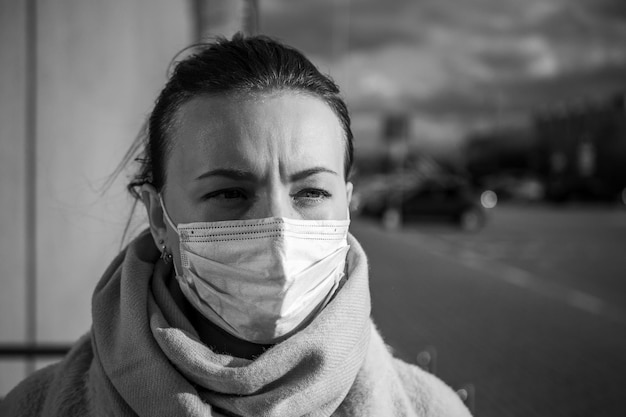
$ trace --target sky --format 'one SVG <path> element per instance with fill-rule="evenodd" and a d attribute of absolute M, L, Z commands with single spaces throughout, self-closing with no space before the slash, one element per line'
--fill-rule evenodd
<path fill-rule="evenodd" d="M 527 123 L 533 111 L 565 103 L 596 100 L 618 92 L 626 92 L 626 0 L 259 0 L 261 32 L 275 36 L 305 52 L 323 71 L 330 74 L 341 87 L 353 114 L 368 114 L 400 110 L 409 112 L 418 119 L 417 128 L 423 136 L 453 140 L 473 129 Z"/>

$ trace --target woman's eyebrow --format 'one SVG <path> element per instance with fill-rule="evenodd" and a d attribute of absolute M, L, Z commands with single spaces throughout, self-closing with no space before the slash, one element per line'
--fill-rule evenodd
<path fill-rule="evenodd" d="M 289 176 L 290 181 L 295 182 L 320 173 L 329 173 L 335 175 L 340 175 L 338 173 L 330 169 L 323 167 L 315 167 L 297 172 Z"/>
<path fill-rule="evenodd" d="M 254 181 L 256 178 L 255 174 L 249 171 L 227 168 L 216 169 L 210 170 L 198 176 L 195 180 L 199 180 L 217 176 L 238 180 Z M 327 173 L 338 176 L 338 173 L 330 169 L 323 167 L 312 167 L 295 173 L 289 176 L 289 180 L 293 182 L 301 180 L 320 173 Z"/>
<path fill-rule="evenodd" d="M 255 175 L 251 172 L 237 169 L 223 168 L 218 169 L 210 170 L 198 176 L 195 180 L 199 180 L 215 176 L 219 176 L 239 180 L 244 180 L 251 181 L 255 179 Z"/>

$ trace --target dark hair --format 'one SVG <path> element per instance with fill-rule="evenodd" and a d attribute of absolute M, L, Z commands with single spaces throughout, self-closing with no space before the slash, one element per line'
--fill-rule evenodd
<path fill-rule="evenodd" d="M 214 43 L 195 45 L 193 53 L 175 65 L 173 73 L 157 99 L 153 110 L 143 130 L 142 141 L 135 143 L 131 151 L 136 151 L 143 145 L 143 155 L 136 159 L 142 164 L 126 188 L 136 198 L 140 197 L 137 188 L 146 183 L 151 183 L 159 192 L 165 184 L 166 176 L 165 168 L 167 157 L 172 145 L 170 135 L 176 121 L 177 112 L 183 104 L 200 95 L 215 94 L 249 94 L 270 92 L 283 90 L 300 92 L 320 98 L 329 105 L 339 119 L 344 131 L 346 143 L 344 170 L 345 179 L 349 177 L 353 159 L 353 138 L 348 111 L 337 86 L 329 77 L 324 75 L 298 50 L 265 36 L 247 37 L 239 33 L 230 40 L 219 38 Z"/>

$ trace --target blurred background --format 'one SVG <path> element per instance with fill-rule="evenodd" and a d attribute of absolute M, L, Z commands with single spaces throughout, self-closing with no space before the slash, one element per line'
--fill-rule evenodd
<path fill-rule="evenodd" d="M 621 0 L 296 0 L 144 0 L 76 1 L 0 0 L 0 398 L 31 371 L 55 360 L 76 339 L 89 330 L 91 294 L 104 269 L 120 249 L 133 202 L 124 190 L 129 170 L 113 176 L 165 82 L 170 61 L 186 45 L 218 35 L 230 36 L 237 31 L 268 34 L 300 49 L 340 85 L 351 111 L 356 149 L 352 230 L 370 255 L 373 318 L 397 356 L 430 370 L 456 389 L 464 388 L 467 402 L 477 416 L 624 416 L 626 377 L 626 3 Z M 140 212 L 130 230 L 143 227 Z"/>

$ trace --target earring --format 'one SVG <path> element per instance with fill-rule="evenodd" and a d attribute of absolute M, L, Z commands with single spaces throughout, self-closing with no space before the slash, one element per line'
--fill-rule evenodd
<path fill-rule="evenodd" d="M 173 258 L 172 254 L 167 251 L 167 248 L 165 244 L 164 245 L 164 240 L 160 240 L 159 243 L 162 247 L 161 252 L 161 258 L 165 264 L 169 264 Z"/>

